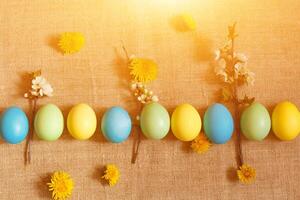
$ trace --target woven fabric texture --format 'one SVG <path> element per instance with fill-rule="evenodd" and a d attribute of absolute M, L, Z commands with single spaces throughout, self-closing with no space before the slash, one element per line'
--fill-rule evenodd
<path fill-rule="evenodd" d="M 277 103 L 288 99 L 300 107 L 300 36 L 300 0 L 254 0 L 250 1 L 234 0 L 83 0 L 0 0 L 0 111 L 10 106 L 17 105 L 29 111 L 28 101 L 22 97 L 27 87 L 26 73 L 40 68 L 54 88 L 54 97 L 39 100 L 39 106 L 51 102 L 62 108 L 65 118 L 72 105 L 83 102 L 90 104 L 96 110 L 98 122 L 106 108 L 116 105 L 124 106 L 134 118 L 139 108 L 128 88 L 129 77 L 127 68 L 124 64 L 124 54 L 121 47 L 123 42 L 130 54 L 154 59 L 159 65 L 158 79 L 149 86 L 160 98 L 160 102 L 171 112 L 177 105 L 187 102 L 195 106 L 203 117 L 204 112 L 208 105 L 218 100 L 216 93 L 221 86 L 210 64 L 210 53 L 225 43 L 228 25 L 236 21 L 239 35 L 236 46 L 238 50 L 248 55 L 250 69 L 256 73 L 256 82 L 254 86 L 242 89 L 240 94 L 248 94 L 267 106 L 270 112 Z M 225 145 L 215 145 L 206 153 L 201 155 L 191 152 L 189 144 L 180 142 L 170 133 L 165 139 L 158 141 L 142 139 L 139 156 L 135 166 L 130 163 L 134 138 L 133 134 L 125 143 L 115 144 L 107 142 L 101 134 L 98 126 L 97 131 L 89 141 L 79 141 L 72 139 L 66 130 L 61 138 L 54 142 L 39 141 L 35 136 L 32 146 L 32 163 L 25 168 L 23 158 L 25 142 L 18 145 L 10 145 L 0 141 L 0 200 L 47 199 L 51 197 L 45 184 L 49 179 L 49 174 L 56 170 L 65 170 L 71 174 L 75 182 L 75 188 L 71 199 L 89 200 L 100 199 L 208 199 L 225 200 L 255 199 L 300 200 L 300 138 L 287 142 L 280 142 L 272 133 L 262 142 L 254 142 L 243 139 L 244 160 L 257 169 L 257 179 L 255 183 L 247 186 L 239 184 L 235 175 L 236 162 L 235 143 L 235 136 Z M 82 32 L 85 36 L 87 45 L 78 53 L 66 57 L 57 50 L 57 36 L 63 32 Z M 173 15 L 184 12 L 191 13 L 197 22 L 197 31 L 183 33 L 175 31 L 172 23 Z M 119 166 L 121 173 L 120 182 L 113 188 L 105 186 L 100 179 L 104 165 L 109 163 L 114 163 Z"/>

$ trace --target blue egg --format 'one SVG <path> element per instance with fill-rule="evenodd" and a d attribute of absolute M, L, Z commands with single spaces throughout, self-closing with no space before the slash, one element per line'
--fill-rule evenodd
<path fill-rule="evenodd" d="M 204 118 L 204 129 L 205 133 L 209 139 L 213 142 L 217 144 L 223 144 L 227 142 L 232 136 L 234 129 L 234 122 L 231 114 L 227 108 L 224 105 L 217 103 L 210 106 L 205 113 Z"/>
<path fill-rule="evenodd" d="M 11 144 L 17 144 L 23 141 L 26 137 L 28 133 L 29 129 L 29 124 L 28 119 L 24 111 L 21 109 L 17 107 L 9 107 L 2 113 L 0 121 L 0 130 L 2 138 L 7 142 Z"/>
<path fill-rule="evenodd" d="M 115 106 L 106 111 L 102 118 L 101 125 L 101 129 L 104 136 L 108 141 L 110 141 L 114 143 L 119 143 L 125 141 L 128 137 L 131 131 L 132 124 L 131 119 L 127 111 L 125 110 L 121 107 Z"/>

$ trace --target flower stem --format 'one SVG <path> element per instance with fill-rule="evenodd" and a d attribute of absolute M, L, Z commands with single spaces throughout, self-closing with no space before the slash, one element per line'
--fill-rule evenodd
<path fill-rule="evenodd" d="M 31 140 L 33 139 L 34 127 L 34 119 L 36 111 L 37 103 L 38 98 L 36 97 L 31 98 L 33 99 L 29 99 L 31 107 L 31 111 L 30 128 L 29 126 L 30 131 L 28 136 L 27 137 L 25 149 L 25 165 L 30 164 L 31 160 L 31 156 L 30 149 Z"/>
<path fill-rule="evenodd" d="M 134 125 L 135 129 L 137 133 L 137 137 L 134 142 L 132 156 L 131 163 L 134 164 L 135 164 L 136 161 L 138 156 L 139 151 L 139 147 L 141 142 L 140 129 L 139 131 L 140 127 L 138 125 Z"/>
<path fill-rule="evenodd" d="M 132 164 L 135 164 L 136 161 L 138 156 L 140 144 L 141 142 L 141 129 L 139 123 L 135 123 L 137 124 L 133 124 L 134 127 L 137 133 L 137 135 L 133 144 L 132 158 L 131 161 Z M 142 104 L 140 107 L 139 114 L 141 113 L 143 106 Z"/>
<path fill-rule="evenodd" d="M 244 161 L 243 160 L 242 144 L 240 129 L 240 123 L 239 125 L 240 119 L 240 109 L 238 93 L 238 84 L 236 79 L 232 84 L 233 97 L 235 113 L 235 124 L 237 139 L 236 144 L 237 162 L 238 167 L 243 165 Z M 231 67 L 233 74 L 235 70 L 234 68 L 235 66 L 234 60 L 234 56 L 235 38 L 235 33 L 233 32 L 231 39 L 231 56 L 232 60 Z M 234 32 L 234 28 L 233 29 Z"/>
<path fill-rule="evenodd" d="M 235 108 L 235 123 L 237 139 L 236 143 L 237 159 L 237 163 L 238 167 L 243 165 L 244 161 L 243 160 L 242 144 L 240 129 L 240 123 L 239 125 L 240 119 L 240 114 L 239 105 L 238 96 L 237 85 L 235 82 L 234 89 L 234 93 L 235 99 L 236 99 L 234 104 Z"/>

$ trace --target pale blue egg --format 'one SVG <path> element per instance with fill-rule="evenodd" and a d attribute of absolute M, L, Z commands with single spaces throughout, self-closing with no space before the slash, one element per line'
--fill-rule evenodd
<path fill-rule="evenodd" d="M 106 111 L 102 118 L 101 125 L 101 129 L 104 136 L 107 140 L 114 143 L 118 143 L 122 142 L 126 140 L 130 134 L 132 125 L 131 119 L 127 111 L 125 110 L 121 107 L 115 106 Z"/>
<path fill-rule="evenodd" d="M 29 129 L 29 124 L 28 119 L 25 113 L 21 108 L 17 107 L 9 107 L 2 113 L 0 123 L 0 130 L 2 138 L 7 142 L 11 144 L 17 144 L 23 141 L 26 137 L 28 133 Z"/>
<path fill-rule="evenodd" d="M 205 113 L 204 118 L 204 129 L 205 133 L 210 140 L 214 143 L 219 144 L 223 144 L 227 142 L 232 136 L 234 129 L 234 122 L 231 114 L 227 108 L 224 105 L 217 103 L 210 106 Z"/>

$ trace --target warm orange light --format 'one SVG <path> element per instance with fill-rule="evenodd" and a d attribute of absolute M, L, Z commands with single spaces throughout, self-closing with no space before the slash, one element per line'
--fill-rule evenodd
<path fill-rule="evenodd" d="M 148 0 L 146 1 L 140 1 L 140 3 L 142 3 L 145 7 L 145 5 L 149 5 L 151 7 L 159 8 L 167 10 L 171 9 L 172 10 L 182 9 L 183 6 L 188 4 L 191 2 L 188 0 L 154 0 L 148 1 Z"/>

